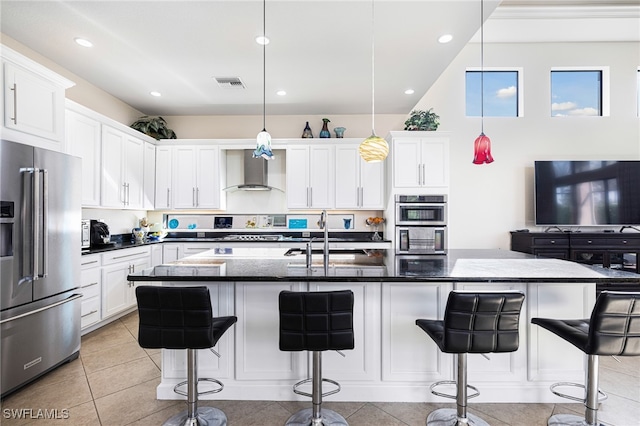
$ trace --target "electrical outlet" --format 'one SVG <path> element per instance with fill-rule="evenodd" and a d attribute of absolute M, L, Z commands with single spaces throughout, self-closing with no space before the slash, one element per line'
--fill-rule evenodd
<path fill-rule="evenodd" d="M 310 232 L 306 231 L 308 232 L 302 232 L 302 237 L 305 238 L 309 238 L 310 236 Z"/>
<path fill-rule="evenodd" d="M 204 238 L 206 236 L 205 232 L 197 232 L 197 238 Z"/>

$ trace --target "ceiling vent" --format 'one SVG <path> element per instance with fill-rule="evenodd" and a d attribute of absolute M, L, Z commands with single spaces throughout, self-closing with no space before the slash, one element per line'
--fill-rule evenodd
<path fill-rule="evenodd" d="M 214 77 L 220 87 L 226 89 L 246 89 L 245 85 L 239 77 Z"/>

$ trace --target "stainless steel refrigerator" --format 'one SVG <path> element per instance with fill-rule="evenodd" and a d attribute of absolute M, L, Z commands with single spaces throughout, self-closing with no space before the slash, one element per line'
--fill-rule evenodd
<path fill-rule="evenodd" d="M 0 349 L 1 379 L 0 390 L 3 397 L 65 362 L 78 357 L 80 348 L 80 315 L 81 195 L 81 159 L 65 154 L 2 140 L 0 144 Z"/>

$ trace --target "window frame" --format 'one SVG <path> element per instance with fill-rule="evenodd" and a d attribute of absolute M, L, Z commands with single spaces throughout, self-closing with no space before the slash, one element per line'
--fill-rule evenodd
<path fill-rule="evenodd" d="M 549 103 L 548 101 L 549 115 L 552 118 L 585 118 L 610 117 L 610 75 L 609 66 L 564 66 L 562 67 L 551 67 L 549 71 Z M 601 95 L 601 110 L 599 115 L 592 116 L 578 115 L 554 115 L 551 107 L 553 103 L 552 72 L 555 72 L 553 71 L 570 72 L 580 72 L 599 71 L 601 74 L 601 85 L 600 89 Z"/>
<path fill-rule="evenodd" d="M 467 115 L 467 107 L 466 103 L 467 93 L 467 72 L 481 72 L 485 73 L 494 72 L 516 72 L 517 76 L 517 100 L 516 104 L 517 110 L 517 115 L 513 116 L 497 116 L 484 114 L 484 118 L 501 119 L 508 119 L 524 117 L 524 88 L 523 79 L 524 67 L 466 67 L 464 76 L 465 86 L 464 94 L 465 98 L 465 118 L 478 118 L 482 115 L 472 116 Z"/>

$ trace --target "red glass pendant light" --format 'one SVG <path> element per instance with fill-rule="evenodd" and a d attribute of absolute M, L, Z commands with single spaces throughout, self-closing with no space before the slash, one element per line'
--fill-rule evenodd
<path fill-rule="evenodd" d="M 473 164 L 488 164 L 494 161 L 494 159 L 491 154 L 491 141 L 489 137 L 485 135 L 484 130 L 484 33 L 483 29 L 484 15 L 484 0 L 481 0 L 481 12 L 480 16 L 481 20 L 481 132 L 474 142 L 474 153 Z"/>

